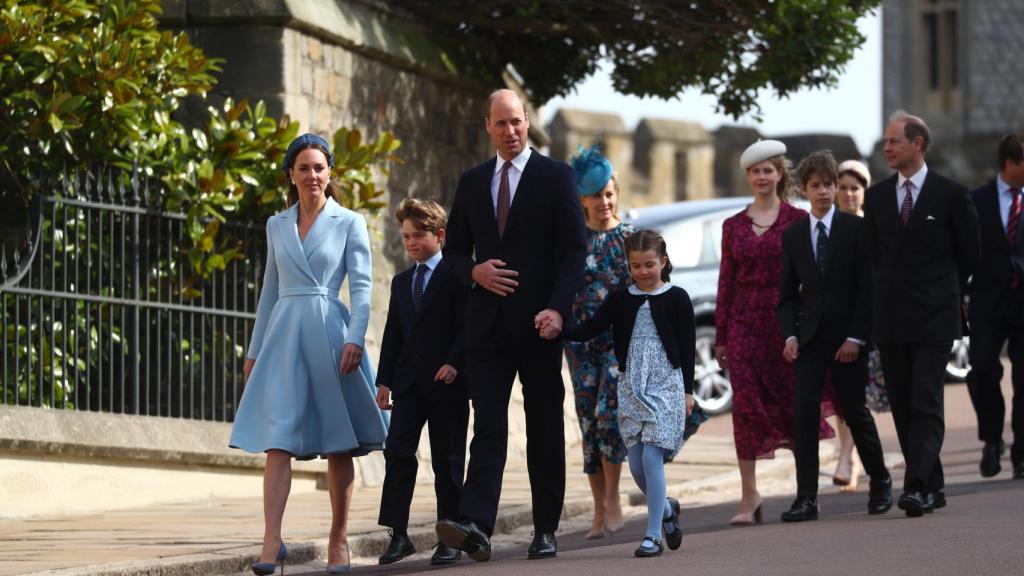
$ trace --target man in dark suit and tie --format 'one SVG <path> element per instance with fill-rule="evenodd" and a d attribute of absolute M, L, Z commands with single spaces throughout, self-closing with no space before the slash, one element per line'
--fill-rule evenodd
<path fill-rule="evenodd" d="M 897 432 L 906 465 L 903 492 L 896 505 L 912 518 L 945 506 L 944 480 L 940 456 L 944 435 L 943 386 L 946 366 L 953 341 L 963 336 L 962 299 L 967 281 L 979 258 L 978 215 L 965 187 L 929 169 L 923 160 L 930 143 L 930 133 L 923 120 L 900 111 L 893 115 L 885 130 L 883 151 L 887 162 L 897 173 L 867 190 L 865 202 L 865 226 L 876 273 L 873 325 Z"/>
<path fill-rule="evenodd" d="M 1024 133 L 1006 135 L 999 144 L 998 154 L 1000 173 L 996 179 L 970 193 L 978 211 L 981 233 L 981 258 L 969 285 L 971 331 L 970 354 L 972 369 L 968 377 L 968 387 L 977 416 L 979 439 L 985 443 L 980 468 L 983 477 L 996 476 L 1001 471 L 1000 459 L 1005 449 L 1002 437 L 1006 405 L 1000 387 L 1003 371 L 1000 356 L 1004 343 L 1008 343 L 1008 355 L 1011 363 L 1013 392 L 1011 424 L 1014 438 L 1011 454 L 1014 479 L 1024 479 L 1024 235 L 1021 231 L 1021 190 L 1024 185 Z"/>
<path fill-rule="evenodd" d="M 467 475 L 461 498 L 460 521 L 439 521 L 437 535 L 446 546 L 465 551 L 476 561 L 488 561 L 506 457 L 508 403 L 516 374 L 521 380 L 526 422 L 528 472 L 530 477 L 535 535 L 528 552 L 529 559 L 553 557 L 557 552 L 555 536 L 563 506 L 565 483 L 565 447 L 563 421 L 564 386 L 561 377 L 561 342 L 541 339 L 533 321 L 539 314 L 558 329 L 570 314 L 575 293 L 581 282 L 586 255 L 586 234 L 582 210 L 576 195 L 574 175 L 568 165 L 550 159 L 526 146 L 529 121 L 519 96 L 510 90 L 498 90 L 489 97 L 485 126 L 498 151 L 496 157 L 466 171 L 460 179 L 450 216 L 445 258 L 451 262 L 456 278 L 472 287 L 467 302 L 465 336 L 467 385 L 474 412 L 474 432 Z"/>
<path fill-rule="evenodd" d="M 811 203 L 811 214 L 783 232 L 780 300 L 778 314 L 782 334 L 785 339 L 784 357 L 795 364 L 796 373 L 794 440 L 797 474 L 797 496 L 790 509 L 782 514 L 782 521 L 789 522 L 815 520 L 818 516 L 818 438 L 821 403 L 827 372 L 831 374 L 833 388 L 865 468 L 871 479 L 868 507 L 869 514 L 883 514 L 892 507 L 891 479 L 885 463 L 874 419 L 865 404 L 865 388 L 867 381 L 867 342 L 871 326 L 872 268 L 867 252 L 862 221 L 859 217 L 838 211 L 834 205 L 838 175 L 837 163 L 829 151 L 812 152 L 799 166 L 797 172 L 803 194 Z"/>

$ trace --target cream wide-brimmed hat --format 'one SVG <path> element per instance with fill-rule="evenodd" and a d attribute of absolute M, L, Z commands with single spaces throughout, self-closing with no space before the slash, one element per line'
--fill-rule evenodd
<path fill-rule="evenodd" d="M 739 161 L 741 168 L 745 171 L 752 166 L 760 162 L 767 160 L 776 156 L 784 155 L 787 149 L 783 142 L 776 140 L 761 140 L 749 146 L 742 154 Z"/>
<path fill-rule="evenodd" d="M 840 175 L 846 172 L 852 172 L 860 176 L 864 183 L 865 188 L 870 187 L 871 183 L 871 178 L 870 173 L 866 165 L 861 161 L 851 159 L 841 162 L 838 167 L 838 172 Z"/>

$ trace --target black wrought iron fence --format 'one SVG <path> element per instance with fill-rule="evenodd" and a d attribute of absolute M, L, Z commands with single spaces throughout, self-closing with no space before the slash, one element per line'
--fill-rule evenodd
<path fill-rule="evenodd" d="M 3 324 L 0 403 L 7 404 L 224 421 L 232 421 L 242 388 L 244 350 L 255 314 L 265 241 L 263 226 L 237 223 L 224 223 L 220 234 L 244 243 L 243 258 L 229 262 L 226 268 L 200 280 L 188 274 L 185 216 L 156 209 L 159 191 L 136 172 L 128 179 L 115 172 L 79 172 L 66 175 L 58 190 L 39 197 L 20 240 L 0 245 L 0 315 Z"/>

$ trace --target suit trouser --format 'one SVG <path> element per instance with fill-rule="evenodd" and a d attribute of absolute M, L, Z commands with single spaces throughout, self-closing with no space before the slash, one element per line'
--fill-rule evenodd
<path fill-rule="evenodd" d="M 1024 463 L 1024 324 L 995 320 L 974 320 L 971 327 L 970 351 L 971 371 L 968 377 L 968 389 L 977 416 L 979 440 L 986 442 L 998 442 L 1002 440 L 1005 415 L 1005 403 L 1001 388 L 1003 370 L 1000 355 L 1004 343 L 1008 343 L 1007 351 L 1011 364 L 1011 378 L 1013 390 L 1011 424 L 1014 439 L 1011 458 L 1014 463 Z"/>
<path fill-rule="evenodd" d="M 893 417 L 906 467 L 903 491 L 936 491 L 944 488 L 944 478 L 940 455 L 944 437 L 944 389 L 945 371 L 953 341 L 947 340 L 938 342 L 916 343 L 901 343 L 885 342 L 878 345 Z"/>
<path fill-rule="evenodd" d="M 832 382 L 838 401 L 865 469 L 873 482 L 884 480 L 889 474 L 884 462 L 882 449 L 874 419 L 865 404 L 865 389 L 867 381 L 867 348 L 862 346 L 859 355 L 855 361 L 848 363 L 837 362 L 834 358 L 838 346 L 823 344 L 820 339 L 813 339 L 800 352 L 795 365 L 796 384 L 795 397 L 794 447 L 797 471 L 798 495 L 816 498 L 818 490 L 819 457 L 818 453 L 819 437 L 820 406 L 825 385 L 827 371 L 831 372 Z"/>
<path fill-rule="evenodd" d="M 539 338 L 523 340 L 513 338 L 499 315 L 489 334 L 481 340 L 466 340 L 465 363 L 469 394 L 474 412 L 474 435 L 470 448 L 470 460 L 460 508 L 462 520 L 474 520 L 488 533 L 492 533 L 495 523 L 507 453 L 508 433 L 508 406 L 513 383 L 517 372 L 522 385 L 526 425 L 528 474 L 530 479 L 534 528 L 538 533 L 557 531 L 563 505 L 565 488 L 565 447 L 563 413 L 564 385 L 561 377 L 562 349 L 560 341 L 547 341 Z"/>
<path fill-rule="evenodd" d="M 458 394 L 431 394 L 421 386 L 413 386 L 411 390 L 393 400 L 392 416 L 384 454 L 386 465 L 378 523 L 402 531 L 407 530 L 410 507 L 416 482 L 418 463 L 416 453 L 424 424 L 427 424 L 437 506 L 437 519 L 455 519 L 459 518 L 459 503 L 463 482 L 469 407 L 466 399 Z"/>

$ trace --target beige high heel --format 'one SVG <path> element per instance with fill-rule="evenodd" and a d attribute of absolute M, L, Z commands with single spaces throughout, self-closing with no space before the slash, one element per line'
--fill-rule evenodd
<path fill-rule="evenodd" d="M 756 524 L 761 524 L 763 520 L 763 499 L 758 501 L 757 505 L 751 513 L 738 513 L 730 520 L 730 524 L 736 526 L 744 526 Z"/>

